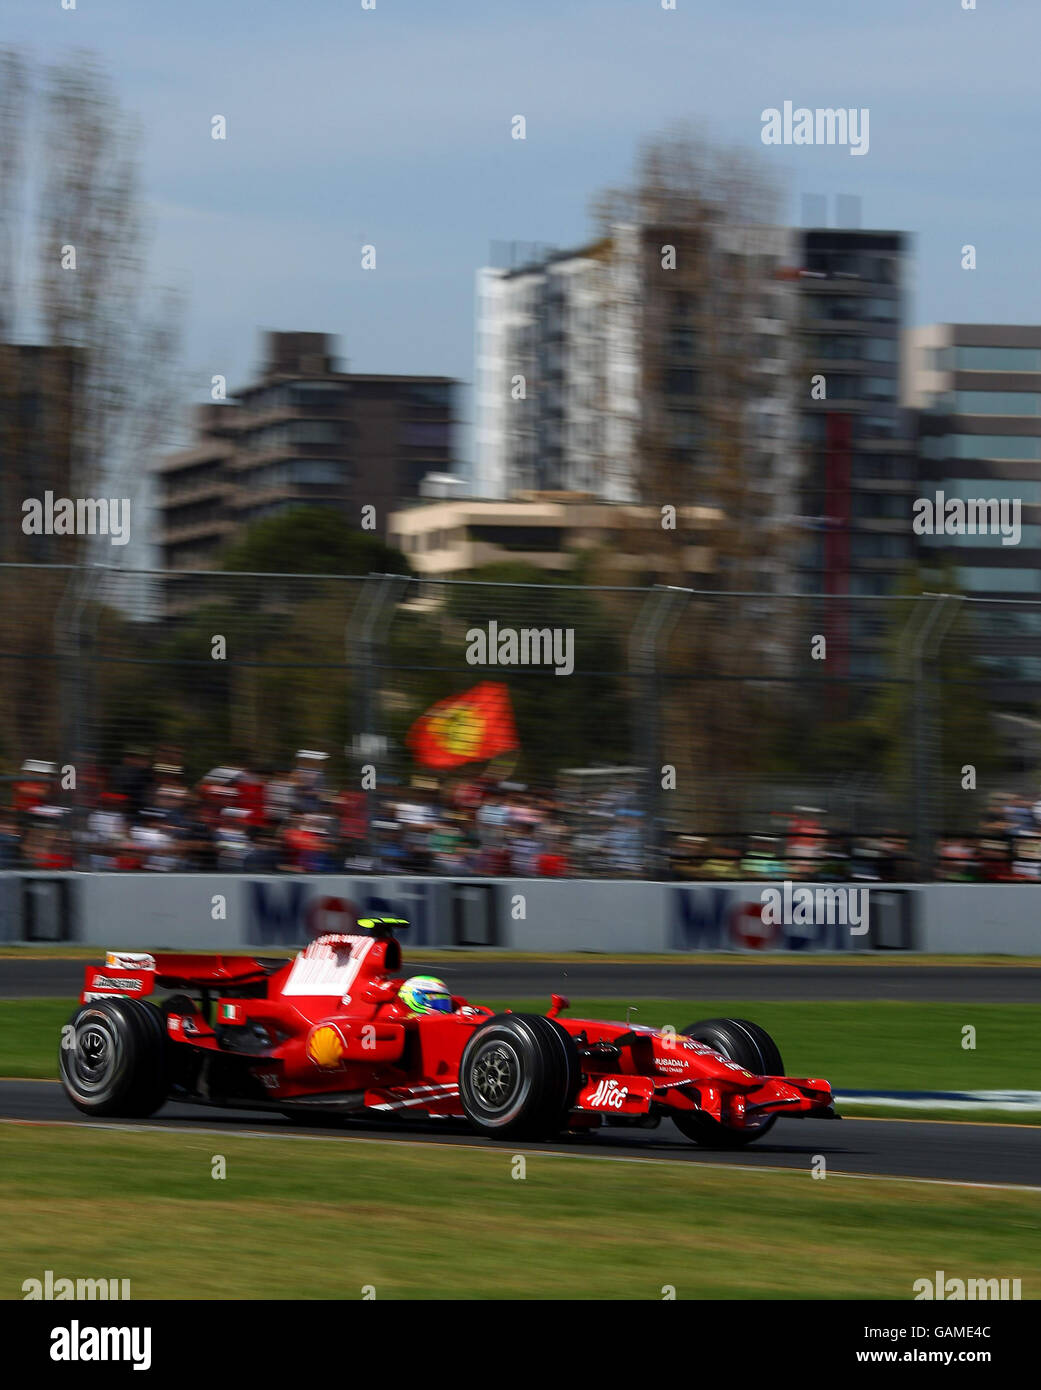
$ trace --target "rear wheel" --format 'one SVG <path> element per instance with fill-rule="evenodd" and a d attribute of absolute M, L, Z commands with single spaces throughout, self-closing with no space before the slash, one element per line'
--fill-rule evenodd
<path fill-rule="evenodd" d="M 464 1049 L 459 1072 L 460 1101 L 471 1124 L 481 1133 L 502 1138 L 542 1138 L 558 1133 L 564 1125 L 580 1083 L 578 1054 L 570 1034 L 556 1021 L 539 1015 L 505 1014 L 494 1017 L 475 1031 Z"/>
<path fill-rule="evenodd" d="M 84 1113 L 100 1116 L 144 1117 L 152 1114 L 164 1103 L 168 1091 L 167 1046 L 163 1020 L 154 1006 L 138 1000 L 116 997 L 83 1004 L 63 1029 L 59 1057 L 61 1080 L 70 1100 Z"/>
<path fill-rule="evenodd" d="M 765 1030 L 747 1020 L 722 1018 L 708 1020 L 693 1024 L 682 1030 L 684 1035 L 708 1046 L 757 1076 L 775 1076 L 785 1074 L 779 1049 Z M 709 1116 L 692 1112 L 673 1112 L 672 1118 L 682 1133 L 702 1146 L 718 1148 L 740 1148 L 764 1136 L 774 1126 L 776 1115 L 763 1117 L 739 1129 L 721 1124 Z"/>

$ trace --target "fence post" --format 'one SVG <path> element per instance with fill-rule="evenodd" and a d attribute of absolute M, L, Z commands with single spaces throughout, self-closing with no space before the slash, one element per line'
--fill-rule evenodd
<path fill-rule="evenodd" d="M 650 875 L 664 863 L 666 851 L 664 827 L 660 809 L 662 753 L 661 720 L 663 703 L 662 658 L 675 625 L 693 591 L 687 588 L 657 585 L 647 593 L 630 636 L 629 647 L 629 669 L 636 678 L 638 698 L 634 713 L 639 722 L 637 734 L 638 766 L 642 767 L 641 788 L 640 861 L 643 874 Z"/>
<path fill-rule="evenodd" d="M 380 750 L 386 752 L 386 738 L 377 727 L 380 717 L 376 701 L 382 686 L 382 669 L 390 623 L 404 590 L 412 581 L 408 576 L 388 574 L 369 574 L 362 585 L 360 595 L 348 618 L 345 629 L 345 656 L 347 667 L 354 672 L 354 701 L 356 724 L 352 750 L 361 786 L 360 771 L 371 755 L 375 760 Z M 365 798 L 365 848 L 370 858 L 374 856 L 373 824 L 376 788 L 362 788 Z"/>
<path fill-rule="evenodd" d="M 54 612 L 53 640 L 59 679 L 59 701 L 64 759 L 73 765 L 76 779 L 70 840 L 76 869 L 84 868 L 88 860 L 87 828 L 89 811 L 81 767 L 76 767 L 76 759 L 87 753 L 85 729 L 93 731 L 96 721 L 90 717 L 92 701 L 92 655 L 85 639 L 83 618 L 87 605 L 101 581 L 102 569 L 98 566 L 79 565 L 70 572 L 68 584 Z"/>
<path fill-rule="evenodd" d="M 955 618 L 962 599 L 961 595 L 937 594 L 922 596 L 935 600 L 925 611 L 925 618 L 915 625 L 913 617 L 904 635 L 909 636 L 913 707 L 912 724 L 912 763 L 914 786 L 914 857 L 918 876 L 924 881 L 932 879 L 935 854 L 936 829 L 933 814 L 935 802 L 933 782 L 935 768 L 932 764 L 940 743 L 933 680 L 926 670 L 926 663 L 934 661 L 941 644 Z"/>

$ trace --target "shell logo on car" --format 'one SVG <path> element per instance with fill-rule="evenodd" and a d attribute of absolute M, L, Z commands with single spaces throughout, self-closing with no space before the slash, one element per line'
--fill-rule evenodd
<path fill-rule="evenodd" d="M 321 1025 L 311 1030 L 307 1044 L 307 1057 L 321 1069 L 333 1069 L 338 1066 L 345 1053 L 345 1047 L 337 1029 L 329 1025 Z"/>

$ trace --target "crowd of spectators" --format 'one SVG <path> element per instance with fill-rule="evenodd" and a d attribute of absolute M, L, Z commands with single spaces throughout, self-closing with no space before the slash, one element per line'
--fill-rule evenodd
<path fill-rule="evenodd" d="M 133 749 L 111 770 L 78 769 L 79 786 L 67 787 L 55 764 L 27 761 L 0 811 L 0 869 L 284 873 L 367 873 L 499 877 L 662 877 L 683 882 L 772 880 L 894 882 L 916 879 L 912 844 L 898 832 L 853 836 L 828 829 L 823 814 L 805 807 L 779 818 L 776 834 L 709 837 L 678 832 L 670 834 L 665 862 L 646 870 L 641 817 L 632 789 L 586 789 L 578 806 L 553 791 L 479 777 L 384 789 L 370 795 L 330 787 L 325 754 L 303 749 L 287 769 L 256 771 L 240 766 L 215 767 L 193 786 L 185 777 L 179 749 L 166 747 L 153 754 Z M 934 878 L 960 882 L 1028 882 L 1041 880 L 1041 801 L 1005 793 L 990 800 L 976 834 L 941 839 L 935 847 Z"/>
<path fill-rule="evenodd" d="M 710 881 L 821 881 L 893 882 L 914 880 L 915 874 L 906 837 L 891 835 L 855 837 L 825 834 L 809 853 L 805 847 L 795 847 L 783 836 L 761 835 L 738 837 L 716 837 L 678 836 L 671 849 L 671 877 L 683 880 Z"/>
<path fill-rule="evenodd" d="M 980 822 L 979 833 L 971 836 L 947 837 L 938 843 L 936 877 L 944 881 L 965 882 L 1036 882 L 1041 880 L 1041 799 L 1008 793 L 998 793 L 991 797 Z"/>
<path fill-rule="evenodd" d="M 112 771 L 78 770 L 79 787 L 65 788 L 56 765 L 27 761 L 14 784 L 10 805 L 0 810 L 0 868 L 71 869 L 106 871 L 302 873 L 350 872 L 559 877 L 571 875 L 571 839 L 554 794 L 480 778 L 419 787 L 394 787 L 373 795 L 330 788 L 325 755 L 304 749 L 286 770 L 261 772 L 233 766 L 214 768 L 193 786 L 186 780 L 177 749 L 164 749 L 156 756 L 132 749 Z M 616 871 L 625 867 L 625 856 L 619 852 Z"/>
<path fill-rule="evenodd" d="M 828 830 L 819 812 L 797 807 L 776 834 L 711 838 L 691 835 L 675 836 L 670 849 L 670 877 L 687 880 L 908 882 L 916 880 L 915 847 L 907 835 L 891 830 L 883 833 L 856 835 Z M 934 845 L 933 879 L 941 881 L 974 882 L 1029 882 L 1041 880 L 1041 801 L 1005 793 L 993 796 L 976 830 L 969 835 L 941 837 Z"/>

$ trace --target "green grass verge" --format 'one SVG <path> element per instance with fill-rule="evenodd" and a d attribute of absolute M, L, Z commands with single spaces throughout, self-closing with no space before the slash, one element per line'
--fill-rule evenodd
<path fill-rule="evenodd" d="M 514 1178 L 514 1152 L 372 1142 L 92 1131 L 0 1124 L 0 1163 L 3 1173 L 0 1299 L 22 1298 L 22 1282 L 52 1269 L 56 1277 L 128 1278 L 131 1299 L 361 1299 L 368 1285 L 378 1298 L 661 1299 L 666 1285 L 680 1298 L 912 1298 L 914 1281 L 939 1269 L 1022 1277 L 1024 1298 L 1038 1297 L 1041 1280 L 1025 1252 L 1041 1239 L 1041 1198 L 1033 1194 L 830 1177 L 674 1163 L 659 1167 L 547 1154 L 526 1155 L 526 1177 Z M 216 1154 L 226 1159 L 226 1178 L 211 1177 Z"/>
<path fill-rule="evenodd" d="M 56 1078 L 58 1074 L 56 1051 L 61 1028 L 71 1015 L 77 1000 L 33 999 L 32 1000 L 0 1002 L 0 1077 Z"/>
<path fill-rule="evenodd" d="M 669 1023 L 679 1029 L 696 1019 L 726 1015 L 754 1019 L 777 1039 L 788 1074 L 825 1077 L 838 1090 L 917 1090 L 1038 1089 L 1041 1076 L 1041 1034 L 1035 1005 L 868 1002 L 642 1001 L 632 1021 L 659 1026 Z M 0 1076 L 52 1078 L 57 1075 L 56 1057 L 60 1029 L 74 1008 L 74 1001 L 36 999 L 0 1002 Z M 574 1000 L 569 1013 L 575 1017 L 624 1019 L 627 1000 Z M 508 1006 L 520 1011 L 545 1012 L 548 999 L 510 1000 Z M 969 1051 L 962 1048 L 962 1028 L 976 1028 L 976 1048 Z M 492 1007 L 507 1007 L 503 1001 L 489 1001 Z M 875 1106 L 872 1113 L 896 1113 Z M 1006 1113 L 1005 1120 L 1020 1118 Z"/>
<path fill-rule="evenodd" d="M 914 1109 L 883 1104 L 863 1104 L 845 1100 L 840 1107 L 842 1116 L 846 1118 L 885 1119 L 908 1121 L 931 1121 L 966 1124 L 1010 1125 L 1041 1126 L 1041 1109 L 1027 1110 L 950 1108 L 938 1103 L 935 1107 Z"/>

